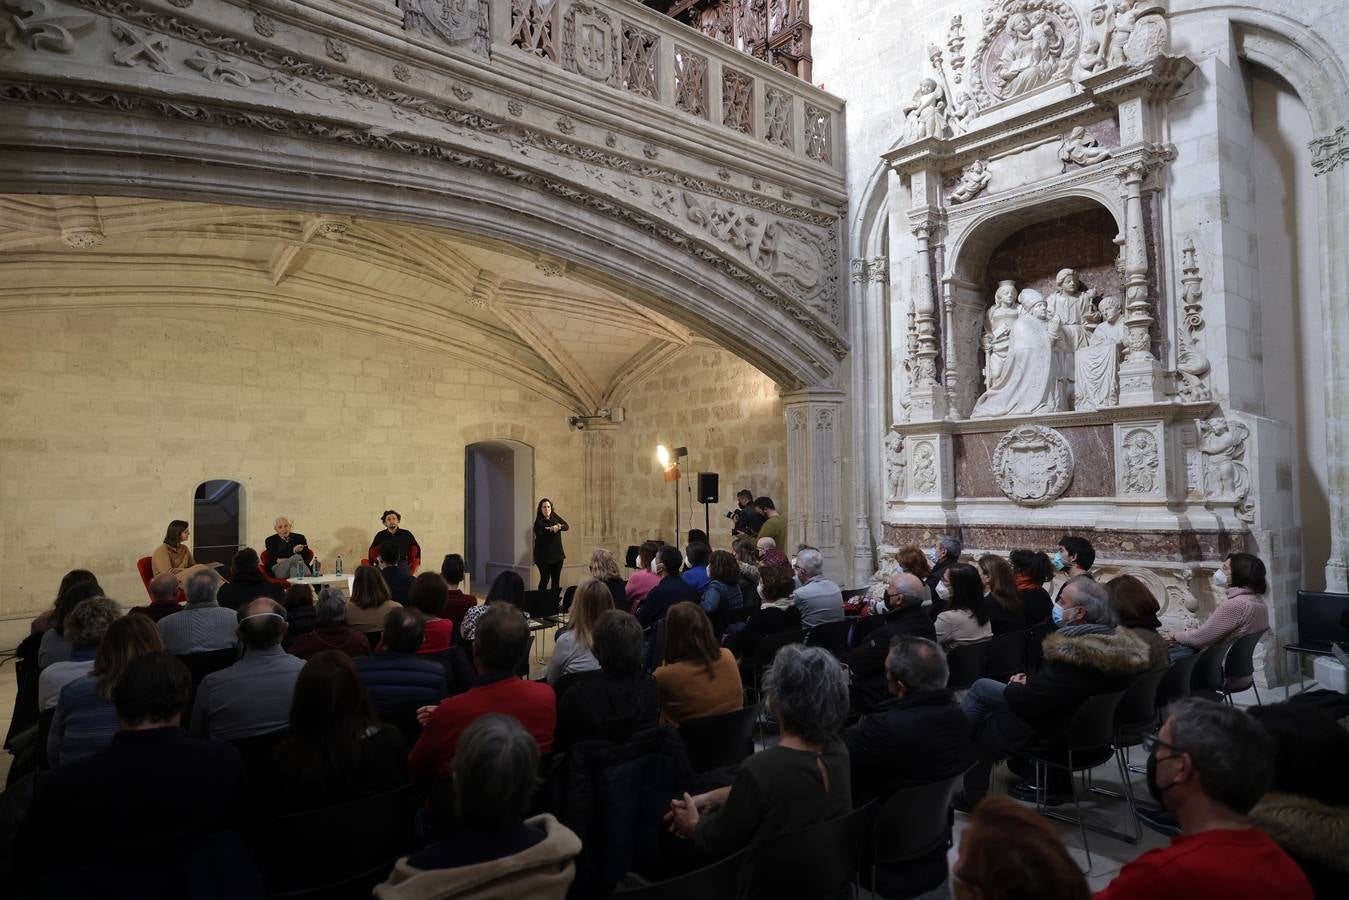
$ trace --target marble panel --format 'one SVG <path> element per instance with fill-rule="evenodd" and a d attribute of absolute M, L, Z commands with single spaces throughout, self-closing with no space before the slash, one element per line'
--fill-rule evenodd
<path fill-rule="evenodd" d="M 884 538 L 886 545 L 900 547 L 912 544 L 921 547 L 929 547 L 937 536 L 948 534 L 958 537 L 966 548 L 1004 552 L 1019 548 L 1052 551 L 1064 534 L 1069 533 L 1088 538 L 1101 559 L 1126 559 L 1217 565 L 1231 552 L 1253 552 L 1255 548 L 1249 533 L 1212 530 L 1174 531 L 1114 530 L 1049 526 L 965 525 L 937 528 L 886 523 Z"/>
<path fill-rule="evenodd" d="M 1062 497 L 1106 497 L 1115 495 L 1113 434 L 1110 425 L 1057 428 L 1071 447 L 1074 459 L 1074 476 Z M 994 449 L 1006 432 L 995 432 L 953 435 L 955 494 L 957 498 L 1005 497 L 998 486 L 993 470 Z"/>

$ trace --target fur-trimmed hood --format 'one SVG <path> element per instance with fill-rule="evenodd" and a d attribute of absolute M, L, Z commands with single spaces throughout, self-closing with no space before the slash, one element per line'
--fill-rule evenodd
<path fill-rule="evenodd" d="M 1055 632 L 1046 637 L 1043 643 L 1043 654 L 1046 661 L 1083 667 L 1111 675 L 1123 675 L 1140 673 L 1150 669 L 1150 649 L 1147 643 L 1128 629 L 1117 628 L 1110 632 L 1102 634 L 1083 634 L 1071 636 Z"/>
<path fill-rule="evenodd" d="M 1252 821 L 1291 856 L 1315 861 L 1338 871 L 1349 872 L 1349 807 L 1328 805 L 1307 797 L 1277 792 L 1268 792 L 1249 814 Z"/>

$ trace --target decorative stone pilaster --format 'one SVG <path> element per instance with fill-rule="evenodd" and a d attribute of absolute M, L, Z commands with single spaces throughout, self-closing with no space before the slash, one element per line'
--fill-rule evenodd
<path fill-rule="evenodd" d="M 837 580 L 847 578 L 842 543 L 841 426 L 845 391 L 829 388 L 811 388 L 781 395 L 788 436 L 788 542 L 791 548 L 804 542 L 819 549 L 825 559 L 825 576 Z"/>
<path fill-rule="evenodd" d="M 1125 215 L 1123 252 L 1125 300 L 1125 324 L 1128 330 L 1125 340 L 1125 355 L 1120 367 L 1119 401 L 1120 405 L 1152 403 L 1165 397 L 1162 365 L 1151 351 L 1151 327 L 1154 321 L 1148 285 L 1148 257 L 1146 241 L 1142 189 L 1150 167 L 1141 161 L 1123 167 L 1117 174 L 1123 188 L 1125 200 Z"/>
<path fill-rule="evenodd" d="M 584 452 L 584 480 L 586 495 L 586 524 L 588 533 L 596 543 L 613 550 L 618 539 L 615 510 L 615 481 L 616 465 L 615 454 L 617 425 L 593 422 L 588 424 L 583 436 Z"/>
<path fill-rule="evenodd" d="M 938 382 L 936 361 L 940 352 L 937 331 L 937 312 L 932 274 L 931 241 L 933 228 L 927 224 L 921 224 L 912 229 L 916 242 L 915 258 L 916 274 L 913 307 L 916 338 L 910 397 L 910 419 L 916 421 L 941 419 L 945 417 L 947 409 L 946 389 Z"/>

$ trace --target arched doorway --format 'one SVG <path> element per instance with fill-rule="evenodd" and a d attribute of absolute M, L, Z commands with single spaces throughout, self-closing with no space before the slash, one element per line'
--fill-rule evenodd
<path fill-rule="evenodd" d="M 515 571 L 530 584 L 530 532 L 533 514 L 534 452 L 529 445 L 516 441 L 479 441 L 465 447 L 464 482 L 464 528 L 466 565 L 473 584 L 480 595 L 485 592 L 493 580 L 504 571 Z"/>
<path fill-rule="evenodd" d="M 225 567 L 229 566 L 235 553 L 242 544 L 242 515 L 243 489 L 239 481 L 216 479 L 198 483 L 194 493 L 191 542 L 194 557 L 198 563 L 218 563 Z"/>

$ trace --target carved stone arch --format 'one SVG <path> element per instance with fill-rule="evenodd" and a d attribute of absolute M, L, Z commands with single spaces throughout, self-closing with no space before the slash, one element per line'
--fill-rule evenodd
<path fill-rule="evenodd" d="M 462 431 L 463 444 L 467 445 L 485 441 L 508 440 L 524 444 L 532 448 L 536 448 L 542 445 L 542 435 L 533 427 L 524 425 L 495 422 L 488 422 L 464 427 Z"/>

